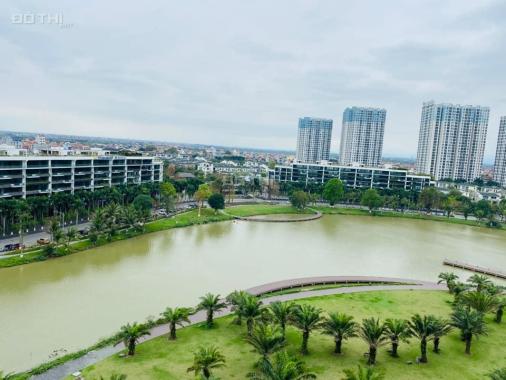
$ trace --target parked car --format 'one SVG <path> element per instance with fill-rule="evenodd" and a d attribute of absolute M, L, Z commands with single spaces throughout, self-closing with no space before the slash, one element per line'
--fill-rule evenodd
<path fill-rule="evenodd" d="M 89 233 L 89 229 L 82 229 L 78 231 L 80 235 L 85 236 L 87 236 Z"/>
<path fill-rule="evenodd" d="M 16 250 L 20 249 L 24 249 L 26 245 L 18 243 L 12 243 L 14 244 L 9 244 L 5 245 L 3 249 L 1 250 L 4 252 Z"/>
<path fill-rule="evenodd" d="M 50 240 L 46 238 L 41 238 L 37 240 L 37 243 L 40 245 L 46 245 L 50 243 Z"/>

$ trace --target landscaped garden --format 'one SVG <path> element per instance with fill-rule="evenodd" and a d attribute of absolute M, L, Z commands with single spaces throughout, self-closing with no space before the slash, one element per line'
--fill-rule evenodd
<path fill-rule="evenodd" d="M 297 379 L 297 376 L 273 377 L 272 373 L 282 367 L 291 368 L 294 375 L 305 373 L 318 379 L 347 379 L 344 370 L 349 369 L 356 371 L 359 364 L 364 370 L 370 367 L 375 374 L 383 374 L 385 379 L 484 379 L 494 369 L 506 364 L 506 324 L 496 322 L 504 303 L 496 288 L 484 276 L 474 276 L 469 284 L 461 284 L 451 275 L 443 273 L 441 280 L 447 282 L 451 292 L 435 291 L 381 291 L 334 295 L 300 300 L 285 310 L 288 314 L 285 339 L 283 339 L 282 308 L 290 304 L 262 305 L 257 298 L 237 292 L 227 298 L 235 310 L 235 315 L 215 319 L 211 327 L 205 322 L 177 330 L 177 339 L 162 336 L 138 345 L 134 355 L 114 355 L 84 370 L 84 379 L 108 378 L 114 374 L 124 374 L 129 379 L 193 379 L 197 373 L 198 378 L 227 379 L 243 379 L 248 376 L 258 379 Z M 164 314 L 167 320 L 182 321 L 188 313 L 187 309 L 173 309 Z M 211 297 L 202 298 L 201 309 L 205 310 L 219 302 Z M 421 354 L 421 341 L 427 339 L 427 364 Z M 304 354 L 303 332 L 308 332 L 308 352 Z M 340 354 L 336 353 L 338 336 L 342 337 Z M 398 343 L 398 357 L 392 351 L 392 343 Z M 434 352 L 434 341 L 438 342 L 439 353 Z"/>

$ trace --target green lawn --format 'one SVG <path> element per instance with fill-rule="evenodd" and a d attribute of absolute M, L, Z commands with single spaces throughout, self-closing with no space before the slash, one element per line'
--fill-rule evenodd
<path fill-rule="evenodd" d="M 212 344 L 218 346 L 226 358 L 227 364 L 225 368 L 215 370 L 215 374 L 222 379 L 244 379 L 246 374 L 251 371 L 258 357 L 244 340 L 245 328 L 231 324 L 231 316 L 218 320 L 217 327 L 211 331 L 199 326 L 192 326 L 178 331 L 178 340 L 174 342 L 168 341 L 166 337 L 157 338 L 138 346 L 137 356 L 130 358 L 121 358 L 116 355 L 88 368 L 83 371 L 85 378 L 90 379 L 108 376 L 113 373 L 123 373 L 128 375 L 128 379 L 150 379 L 169 380 L 194 379 L 193 374 L 185 372 L 192 362 L 192 352 L 200 345 Z M 464 355 L 464 344 L 460 339 L 457 331 L 451 332 L 449 336 L 442 338 L 440 354 L 435 354 L 429 349 L 429 364 L 423 365 L 406 363 L 415 360 L 419 351 L 418 342 L 413 338 L 409 344 L 401 344 L 399 351 L 401 358 L 395 359 L 390 357 L 387 352 L 388 346 L 381 348 L 378 357 L 378 367 L 386 371 L 386 379 L 446 379 L 451 380 L 484 379 L 484 374 L 490 370 L 506 363 L 506 322 L 500 325 L 494 324 L 490 315 L 487 319 L 490 334 L 473 342 L 472 356 Z M 441 316 L 448 316 L 451 310 L 448 302 L 451 298 L 447 293 L 435 291 L 384 291 L 330 296 L 307 299 L 298 302 L 308 303 L 328 311 L 339 311 L 351 314 L 359 321 L 364 317 L 377 316 L 383 319 L 390 317 L 409 318 L 414 312 L 429 313 Z M 333 355 L 333 340 L 316 332 L 311 335 L 309 343 L 310 354 L 303 359 L 311 370 L 317 374 L 319 379 L 333 380 L 342 378 L 342 369 L 366 363 L 363 355 L 368 349 L 358 337 L 344 343 L 342 356 Z M 291 327 L 287 330 L 288 350 L 297 354 L 300 341 L 300 333 Z"/>
<path fill-rule="evenodd" d="M 308 210 L 299 210 L 289 205 L 280 205 L 258 204 L 252 205 L 245 205 L 229 207 L 225 210 L 228 214 L 236 216 L 244 217 L 258 215 L 285 214 L 290 214 L 305 213 L 310 214 L 315 212 Z"/>

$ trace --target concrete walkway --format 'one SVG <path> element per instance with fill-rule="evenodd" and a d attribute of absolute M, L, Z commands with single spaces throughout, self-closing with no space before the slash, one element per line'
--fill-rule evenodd
<path fill-rule="evenodd" d="M 377 284 L 373 285 L 350 286 L 338 288 L 332 288 L 317 290 L 303 291 L 263 298 L 262 302 L 265 306 L 276 301 L 282 302 L 313 297 L 330 295 L 377 291 L 408 290 L 447 290 L 446 286 L 433 283 L 415 280 L 383 277 L 348 276 L 326 276 L 294 279 L 270 283 L 245 290 L 253 295 L 260 295 L 275 291 L 309 285 L 364 283 Z M 72 360 L 54 368 L 40 375 L 31 376 L 30 380 L 59 380 L 98 362 L 125 349 L 122 343 L 116 346 L 108 346 L 89 353 L 80 358 Z M 140 340 L 144 342 L 168 334 L 170 328 L 165 324 L 153 328 L 150 335 Z M 206 311 L 200 311 L 190 317 L 191 324 L 201 323 L 206 320 Z M 229 307 L 215 314 L 216 319 L 232 313 Z"/>
<path fill-rule="evenodd" d="M 270 219 L 267 217 L 271 216 L 276 217 L 276 215 L 284 215 L 282 214 L 271 214 L 248 216 L 238 216 L 222 211 L 222 213 L 233 218 L 237 220 L 245 221 L 258 222 L 280 223 L 293 222 L 301 222 L 310 221 L 318 219 L 322 217 L 322 213 L 316 210 L 308 208 L 315 213 L 313 214 L 289 214 L 292 215 L 298 215 L 301 217 L 295 218 L 282 218 L 284 217 Z M 267 218 L 262 218 L 266 216 Z"/>

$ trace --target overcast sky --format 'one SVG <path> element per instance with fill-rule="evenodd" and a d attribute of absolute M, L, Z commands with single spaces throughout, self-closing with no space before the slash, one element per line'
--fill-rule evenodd
<path fill-rule="evenodd" d="M 488 161 L 494 156 L 500 115 L 506 115 L 506 1 L 455 0 L 399 1 L 298 1 L 294 0 L 238 1 L 109 1 L 97 0 L 75 1 L 45 1 L 1 0 L 0 8 L 0 129 L 164 140 L 168 141 L 265 148 L 295 149 L 297 118 L 304 116 L 332 118 L 334 122 L 332 150 L 337 153 L 344 107 L 355 105 L 387 108 L 384 155 L 416 156 L 419 122 L 422 102 L 427 100 L 491 106 L 486 156 Z M 14 17 L 30 13 L 62 14 L 63 25 L 43 23 L 18 24 Z"/>

